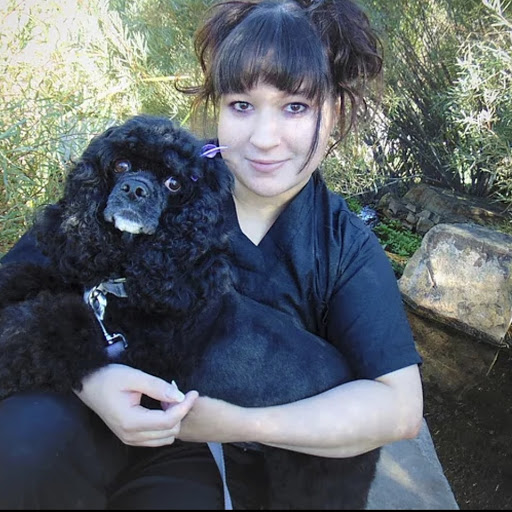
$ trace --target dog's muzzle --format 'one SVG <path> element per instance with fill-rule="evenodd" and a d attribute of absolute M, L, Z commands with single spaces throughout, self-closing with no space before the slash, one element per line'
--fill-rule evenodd
<path fill-rule="evenodd" d="M 162 211 L 165 205 L 165 194 L 161 186 L 149 172 L 142 171 L 121 176 L 110 193 L 104 213 L 105 220 L 114 224 L 116 228 L 122 231 L 134 234 L 152 234 L 156 231 Z"/>

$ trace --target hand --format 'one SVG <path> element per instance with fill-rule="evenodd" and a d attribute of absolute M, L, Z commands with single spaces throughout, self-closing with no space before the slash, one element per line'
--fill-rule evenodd
<path fill-rule="evenodd" d="M 123 443 L 135 446 L 154 447 L 172 444 L 180 432 L 181 421 L 191 408 L 198 396 L 197 391 L 191 391 L 184 395 L 175 385 L 131 367 L 117 364 L 111 364 L 94 372 L 83 380 L 83 388 L 80 392 L 74 391 L 81 400 L 101 417 L 106 424 Z M 163 410 L 153 410 L 142 407 L 140 403 L 143 394 L 162 402 Z"/>

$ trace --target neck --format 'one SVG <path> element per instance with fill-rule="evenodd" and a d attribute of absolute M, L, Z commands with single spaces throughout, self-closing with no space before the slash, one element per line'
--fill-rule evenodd
<path fill-rule="evenodd" d="M 257 246 L 270 229 L 286 205 L 286 204 L 276 204 L 269 201 L 259 201 L 256 203 L 241 198 L 233 194 L 239 226 L 243 233 Z"/>

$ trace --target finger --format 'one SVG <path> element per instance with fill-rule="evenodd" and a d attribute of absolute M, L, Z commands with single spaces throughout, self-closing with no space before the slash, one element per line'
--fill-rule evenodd
<path fill-rule="evenodd" d="M 161 440 L 166 440 L 177 437 L 180 431 L 180 426 L 178 423 L 174 428 L 165 430 L 143 431 L 136 432 L 129 434 L 125 434 L 123 441 L 127 444 L 138 445 L 150 442 L 157 442 Z"/>
<path fill-rule="evenodd" d="M 175 422 L 180 421 L 183 419 L 193 406 L 198 396 L 199 396 L 197 391 L 193 390 L 188 392 L 185 396 L 184 400 L 178 403 L 171 404 L 167 404 L 164 406 L 165 412 L 169 419 L 173 418 Z"/>
<path fill-rule="evenodd" d="M 150 431 L 167 431 L 177 425 L 181 420 L 189 411 L 192 407 L 199 394 L 195 391 L 190 391 L 184 397 L 183 401 L 170 404 L 166 410 L 152 409 L 147 409 L 139 405 L 132 407 L 131 412 L 131 417 L 126 419 L 123 430 L 127 434 Z"/>
<path fill-rule="evenodd" d="M 157 438 L 140 441 L 127 442 L 125 443 L 131 446 L 142 447 L 158 447 L 173 444 L 175 441 L 175 436 L 168 436 L 164 437 Z"/>
<path fill-rule="evenodd" d="M 174 402 L 169 402 L 161 401 L 162 410 L 166 411 L 170 408 L 176 408 L 179 404 L 183 404 L 177 410 L 185 409 L 187 413 L 188 412 L 198 396 L 198 391 L 193 390 L 186 393 L 184 401 L 178 403 Z"/>
<path fill-rule="evenodd" d="M 125 383 L 125 390 L 130 391 L 138 391 L 156 400 L 170 402 L 180 402 L 184 399 L 184 395 L 178 388 L 174 382 L 170 383 L 162 379 L 146 373 L 139 370 L 133 369 L 127 376 Z"/>

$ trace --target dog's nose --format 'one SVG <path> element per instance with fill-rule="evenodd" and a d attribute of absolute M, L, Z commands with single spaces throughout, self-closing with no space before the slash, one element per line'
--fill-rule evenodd
<path fill-rule="evenodd" d="M 148 185 L 142 181 L 138 179 L 125 179 L 119 188 L 122 193 L 126 195 L 129 199 L 134 200 L 147 198 L 150 194 L 150 189 Z"/>

